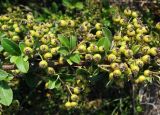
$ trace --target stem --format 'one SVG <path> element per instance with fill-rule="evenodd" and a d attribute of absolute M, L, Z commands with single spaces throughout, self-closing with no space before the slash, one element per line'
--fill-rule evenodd
<path fill-rule="evenodd" d="M 135 87 L 134 83 L 131 83 L 132 90 L 131 94 L 132 92 L 132 114 L 135 115 L 136 114 L 135 103 Z"/>
<path fill-rule="evenodd" d="M 66 85 L 67 88 L 70 94 L 72 95 L 72 93 L 68 85 Z"/>
<path fill-rule="evenodd" d="M 68 85 L 66 85 L 62 79 L 58 76 L 57 79 L 59 79 L 65 87 L 67 87 L 68 90 L 71 95 L 72 95 L 72 93 Z"/>

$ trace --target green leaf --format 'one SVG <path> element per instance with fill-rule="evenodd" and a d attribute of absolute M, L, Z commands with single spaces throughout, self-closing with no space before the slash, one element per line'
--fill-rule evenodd
<path fill-rule="evenodd" d="M 67 0 L 63 0 L 63 5 L 68 8 L 70 9 L 74 9 L 75 7 Z"/>
<path fill-rule="evenodd" d="M 139 51 L 141 46 L 139 45 L 133 45 L 131 49 L 133 52 L 133 54 L 135 54 Z"/>
<path fill-rule="evenodd" d="M 71 60 L 69 59 L 66 60 L 70 66 L 71 65 L 73 64 Z"/>
<path fill-rule="evenodd" d="M 20 42 L 19 45 L 19 47 L 21 51 L 22 54 L 23 52 L 23 51 L 25 47 L 25 46 L 24 42 Z"/>
<path fill-rule="evenodd" d="M 29 62 L 28 61 L 24 61 L 23 56 L 22 58 L 21 56 L 17 58 L 16 63 L 15 63 L 17 67 L 21 72 L 26 73 L 28 72 L 29 68 Z"/>
<path fill-rule="evenodd" d="M 105 51 L 108 52 L 110 48 L 111 44 L 110 40 L 108 38 L 104 37 L 102 39 L 101 37 L 97 43 L 97 46 L 100 47 L 100 46 L 104 46 Z"/>
<path fill-rule="evenodd" d="M 18 58 L 18 56 L 11 56 L 10 61 L 12 63 L 16 63 L 16 61 Z"/>
<path fill-rule="evenodd" d="M 4 51 L 3 50 L 3 48 L 0 44 L 0 52 Z"/>
<path fill-rule="evenodd" d="M 111 22 L 109 20 L 105 19 L 103 22 L 105 26 L 110 27 L 111 26 Z"/>
<path fill-rule="evenodd" d="M 3 80 L 5 80 L 7 78 L 8 74 L 6 71 L 0 69 L 0 81 Z"/>
<path fill-rule="evenodd" d="M 69 58 L 71 61 L 76 63 L 79 64 L 81 60 L 80 59 L 80 55 L 78 54 L 71 54 Z"/>
<path fill-rule="evenodd" d="M 62 84 L 58 83 L 58 79 L 52 78 L 51 77 L 47 83 L 47 88 L 50 89 L 58 88 L 58 87 Z"/>
<path fill-rule="evenodd" d="M 13 75 L 8 73 L 8 75 L 5 79 L 5 81 L 9 81 L 13 79 L 15 77 Z"/>
<path fill-rule="evenodd" d="M 76 8 L 80 10 L 81 10 L 85 7 L 84 6 L 82 2 L 77 2 L 75 5 Z"/>
<path fill-rule="evenodd" d="M 8 106 L 12 103 L 13 95 L 12 89 L 8 86 L 7 82 L 3 81 L 0 81 L 0 103 L 4 105 Z"/>
<path fill-rule="evenodd" d="M 77 41 L 77 37 L 75 36 L 71 36 L 70 39 L 70 49 L 72 49 L 76 47 Z"/>
<path fill-rule="evenodd" d="M 86 70 L 82 68 L 78 69 L 77 68 L 76 73 L 77 75 L 86 76 L 86 77 L 91 75 L 90 74 L 87 70 Z"/>
<path fill-rule="evenodd" d="M 21 55 L 21 53 L 20 49 L 17 45 L 17 44 L 10 40 L 6 38 L 3 38 L 1 41 L 2 46 L 6 52 L 7 51 L 9 54 L 13 55 L 17 55 L 17 56 Z"/>
<path fill-rule="evenodd" d="M 58 35 L 58 39 L 60 40 L 61 44 L 69 49 L 70 45 L 70 43 L 68 39 L 62 35 Z"/>
<path fill-rule="evenodd" d="M 112 34 L 110 30 L 106 28 L 104 30 L 103 28 L 104 37 L 99 39 L 98 43 L 96 44 L 99 46 L 104 46 L 105 51 L 108 52 L 111 46 L 112 38 Z"/>
<path fill-rule="evenodd" d="M 68 55 L 69 53 L 68 49 L 65 47 L 60 47 L 58 50 L 59 53 L 63 55 Z"/>
<path fill-rule="evenodd" d="M 112 32 L 107 28 L 105 28 L 102 30 L 105 37 L 106 38 L 110 40 L 111 43 L 112 39 Z"/>

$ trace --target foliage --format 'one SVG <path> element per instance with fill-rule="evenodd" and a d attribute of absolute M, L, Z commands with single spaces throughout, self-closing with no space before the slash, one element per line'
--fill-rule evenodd
<path fill-rule="evenodd" d="M 79 0 L 45 1 L 36 5 L 37 1 L 29 2 L 24 2 L 24 5 L 17 5 L 20 1 L 15 2 L 11 1 L 2 2 L 2 6 L 8 10 L 4 10 L 0 16 L 0 38 L 1 42 L 0 47 L 1 64 L 0 75 L 0 102 L 2 105 L 4 115 L 12 112 L 15 114 L 21 114 L 35 112 L 32 114 L 73 114 L 77 113 L 84 114 L 88 113 L 91 114 L 135 114 L 142 113 L 143 111 L 138 93 L 141 87 L 151 84 L 155 82 L 159 82 L 160 68 L 160 52 L 159 47 L 160 41 L 160 37 L 158 33 L 160 30 L 160 23 L 155 23 L 155 27 L 150 25 L 146 26 L 141 18 L 141 13 L 128 8 L 128 7 L 123 10 L 113 6 L 109 6 L 108 1 L 90 0 L 83 1 Z"/>

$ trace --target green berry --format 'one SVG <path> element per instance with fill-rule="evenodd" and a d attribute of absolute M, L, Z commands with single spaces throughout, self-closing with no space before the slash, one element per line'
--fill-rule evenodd
<path fill-rule="evenodd" d="M 55 71 L 53 67 L 48 67 L 47 69 L 47 73 L 51 75 L 56 73 L 55 72 Z"/>
<path fill-rule="evenodd" d="M 40 51 L 43 52 L 47 52 L 49 49 L 48 45 L 41 45 L 40 47 Z"/>
<path fill-rule="evenodd" d="M 44 59 L 46 59 L 47 60 L 52 58 L 52 53 L 48 52 L 44 54 Z"/>
<path fill-rule="evenodd" d="M 107 57 L 108 61 L 110 62 L 114 62 L 116 60 L 116 56 L 113 54 L 109 54 Z"/>
<path fill-rule="evenodd" d="M 23 51 L 25 53 L 23 54 L 29 55 L 33 53 L 33 49 L 30 47 L 25 47 Z"/>
<path fill-rule="evenodd" d="M 102 58 L 100 54 L 95 54 L 93 55 L 93 59 L 95 62 L 99 62 L 101 59 Z"/>
<path fill-rule="evenodd" d="M 74 101 L 78 101 L 79 99 L 79 98 L 76 94 L 72 94 L 71 96 L 71 100 Z"/>
<path fill-rule="evenodd" d="M 39 66 L 40 68 L 44 68 L 48 67 L 48 65 L 47 61 L 43 60 L 39 62 Z"/>
<path fill-rule="evenodd" d="M 116 77 L 118 77 L 122 75 L 122 72 L 118 69 L 117 69 L 113 71 L 113 75 Z"/>

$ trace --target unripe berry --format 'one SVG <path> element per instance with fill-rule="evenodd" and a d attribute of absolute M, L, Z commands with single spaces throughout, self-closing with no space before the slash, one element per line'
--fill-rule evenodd
<path fill-rule="evenodd" d="M 128 8 L 127 7 L 124 11 L 124 13 L 126 16 L 130 16 L 132 13 L 132 11 Z"/>
<path fill-rule="evenodd" d="M 124 51 L 124 55 L 128 58 L 134 57 L 133 56 L 133 51 L 128 49 L 129 50 L 126 50 Z"/>
<path fill-rule="evenodd" d="M 87 41 L 91 41 L 95 40 L 95 35 L 91 34 L 93 33 L 88 33 L 86 39 Z"/>
<path fill-rule="evenodd" d="M 59 46 L 58 45 L 59 43 L 57 39 L 51 39 L 51 42 L 50 42 L 53 47 Z"/>
<path fill-rule="evenodd" d="M 120 15 L 116 14 L 118 15 L 114 15 L 112 19 L 113 19 L 114 22 L 119 22 L 121 18 Z"/>
<path fill-rule="evenodd" d="M 91 50 L 90 48 L 91 52 L 98 52 L 99 49 L 97 45 L 93 44 L 90 44 L 89 48 L 90 46 Z"/>
<path fill-rule="evenodd" d="M 35 30 L 31 30 L 29 31 L 31 36 L 35 36 L 36 35 L 36 31 Z"/>
<path fill-rule="evenodd" d="M 48 45 L 41 45 L 40 47 L 40 51 L 43 52 L 47 52 L 49 49 Z"/>
<path fill-rule="evenodd" d="M 133 25 L 129 23 L 127 26 L 127 29 L 133 29 L 135 27 Z"/>
<path fill-rule="evenodd" d="M 79 104 L 77 102 L 71 102 L 71 107 L 75 107 Z"/>
<path fill-rule="evenodd" d="M 138 82 L 141 83 L 145 81 L 146 79 L 144 75 L 140 75 L 138 78 Z"/>
<path fill-rule="evenodd" d="M 75 21 L 71 20 L 68 21 L 68 26 L 70 27 L 74 27 L 75 25 Z"/>
<path fill-rule="evenodd" d="M 148 54 L 150 50 L 150 47 L 148 46 L 144 46 L 141 50 L 143 54 Z"/>
<path fill-rule="evenodd" d="M 88 30 L 88 27 L 84 25 L 83 24 L 80 28 L 80 31 L 85 32 L 89 31 Z"/>
<path fill-rule="evenodd" d="M 101 46 L 98 48 L 99 52 L 104 52 L 105 48 L 104 50 L 104 46 Z"/>
<path fill-rule="evenodd" d="M 143 35 L 143 40 L 148 43 L 151 42 L 152 38 L 150 35 L 145 35 L 144 37 Z"/>
<path fill-rule="evenodd" d="M 78 51 L 81 53 L 85 53 L 87 49 L 86 50 L 86 45 L 82 44 L 81 43 L 78 47 Z"/>
<path fill-rule="evenodd" d="M 52 53 L 48 52 L 44 54 L 44 59 L 48 60 L 52 58 Z"/>
<path fill-rule="evenodd" d="M 119 69 L 117 69 L 113 71 L 113 75 L 116 77 L 122 76 L 120 75 L 122 74 L 121 71 Z"/>
<path fill-rule="evenodd" d="M 108 61 L 113 62 L 116 60 L 116 56 L 113 54 L 109 54 L 107 57 Z"/>
<path fill-rule="evenodd" d="M 91 54 L 86 54 L 85 57 L 86 62 L 87 61 L 91 61 L 93 57 L 93 55 Z"/>
<path fill-rule="evenodd" d="M 25 45 L 30 47 L 34 45 L 34 40 L 32 39 L 25 39 L 24 43 L 25 41 Z"/>
<path fill-rule="evenodd" d="M 135 35 L 135 31 L 132 29 L 128 29 L 127 31 L 127 35 L 130 36 L 134 36 Z"/>
<path fill-rule="evenodd" d="M 134 27 L 139 28 L 142 26 L 138 23 L 140 22 L 135 22 L 133 23 Z"/>
<path fill-rule="evenodd" d="M 56 73 L 55 72 L 55 71 L 53 67 L 48 67 L 47 69 L 47 73 L 51 75 Z"/>
<path fill-rule="evenodd" d="M 139 34 L 136 35 L 136 39 L 137 41 L 141 41 L 143 39 L 143 35 L 139 33 Z"/>
<path fill-rule="evenodd" d="M 148 76 L 147 77 L 151 76 L 152 72 L 149 70 L 144 70 L 144 76 Z"/>
<path fill-rule="evenodd" d="M 32 14 L 33 13 L 28 13 L 27 16 L 27 20 L 33 20 L 34 18 Z"/>
<path fill-rule="evenodd" d="M 123 72 L 127 70 L 128 69 L 128 65 L 125 63 L 121 63 L 119 66 L 120 70 Z"/>
<path fill-rule="evenodd" d="M 132 72 L 133 73 L 135 74 L 133 75 L 137 75 L 139 71 L 139 67 L 136 65 L 131 65 L 130 68 Z"/>
<path fill-rule="evenodd" d="M 119 48 L 118 47 L 114 47 L 111 51 L 111 53 L 115 55 L 115 56 L 119 55 Z"/>
<path fill-rule="evenodd" d="M 126 75 L 130 78 L 132 76 L 132 72 L 130 68 L 128 68 L 125 72 Z"/>
<path fill-rule="evenodd" d="M 156 25 L 156 27 L 159 31 L 160 29 L 160 23 L 159 21 Z"/>
<path fill-rule="evenodd" d="M 67 26 L 67 22 L 64 20 L 60 20 L 59 26 L 60 25 L 62 27 Z"/>
<path fill-rule="evenodd" d="M 101 23 L 96 23 L 95 28 L 98 30 L 100 30 L 102 26 Z"/>
<path fill-rule="evenodd" d="M 141 29 L 143 33 L 147 33 L 148 32 L 148 28 L 144 26 L 142 26 L 142 29 Z"/>
<path fill-rule="evenodd" d="M 29 55 L 33 53 L 33 49 L 30 47 L 25 47 L 23 51 L 25 53 L 23 54 Z"/>
<path fill-rule="evenodd" d="M 60 47 L 54 47 L 56 48 L 51 48 L 51 54 L 53 55 L 57 55 L 58 51 L 58 48 Z"/>
<path fill-rule="evenodd" d="M 20 37 L 18 35 L 14 35 L 12 38 L 13 41 L 16 42 L 20 40 Z"/>
<path fill-rule="evenodd" d="M 135 61 L 136 65 L 138 65 L 141 69 L 144 65 L 144 64 L 142 60 L 140 59 L 138 59 Z"/>
<path fill-rule="evenodd" d="M 110 66 L 113 70 L 118 69 L 119 69 L 119 64 L 117 63 L 111 63 Z"/>
<path fill-rule="evenodd" d="M 99 62 L 101 59 L 102 58 L 100 54 L 95 54 L 93 55 L 93 59 L 95 62 Z"/>
<path fill-rule="evenodd" d="M 74 101 L 78 101 L 79 99 L 79 98 L 76 94 L 72 94 L 71 96 L 71 100 Z"/>
<path fill-rule="evenodd" d="M 115 34 L 113 38 L 114 40 L 118 41 L 122 39 L 121 35 L 118 33 L 119 34 Z"/>
<path fill-rule="evenodd" d="M 109 75 L 109 79 L 112 80 L 114 76 L 113 72 L 112 71 Z"/>
<path fill-rule="evenodd" d="M 149 63 L 150 61 L 150 56 L 149 55 L 145 55 L 140 59 L 144 62 L 142 63 Z"/>
<path fill-rule="evenodd" d="M 124 54 L 127 49 L 127 46 L 125 45 L 121 46 L 119 49 L 120 53 L 123 53 Z"/>
<path fill-rule="evenodd" d="M 21 31 L 19 27 L 16 27 L 15 30 L 15 32 L 20 33 Z"/>
<path fill-rule="evenodd" d="M 65 107 L 68 109 L 70 109 L 72 107 L 71 102 L 70 103 L 69 101 L 65 103 Z"/>
<path fill-rule="evenodd" d="M 46 36 L 43 36 L 41 39 L 42 43 L 45 44 L 49 43 L 50 41 L 50 37 Z"/>
<path fill-rule="evenodd" d="M 136 18 L 137 16 L 138 18 L 138 13 L 136 11 L 132 11 L 132 17 Z"/>
<path fill-rule="evenodd" d="M 123 39 L 123 40 L 127 42 L 128 41 L 130 41 L 130 38 L 128 36 L 124 36 Z"/>
<path fill-rule="evenodd" d="M 142 27 L 140 27 L 136 29 L 136 33 L 139 34 L 143 34 L 144 32 L 142 29 Z"/>
<path fill-rule="evenodd" d="M 73 91 L 75 94 L 79 94 L 80 92 L 80 91 L 79 87 L 75 87 L 73 90 Z"/>
<path fill-rule="evenodd" d="M 96 32 L 96 37 L 99 38 L 101 38 L 103 34 L 103 32 L 99 30 Z"/>
<path fill-rule="evenodd" d="M 14 23 L 13 26 L 13 28 L 17 28 L 18 27 L 18 23 Z"/>
<path fill-rule="evenodd" d="M 91 24 L 87 21 L 86 21 L 82 23 L 82 25 L 87 26 L 89 29 L 91 26 Z"/>
<path fill-rule="evenodd" d="M 48 65 L 47 61 L 43 60 L 39 62 L 39 66 L 40 68 L 44 68 L 48 67 Z"/>
<path fill-rule="evenodd" d="M 1 27 L 2 31 L 3 29 L 4 31 L 9 29 L 8 25 L 2 25 Z"/>
<path fill-rule="evenodd" d="M 149 54 L 153 56 L 156 56 L 157 54 L 157 48 L 155 47 L 151 47 L 153 48 L 149 49 Z"/>

